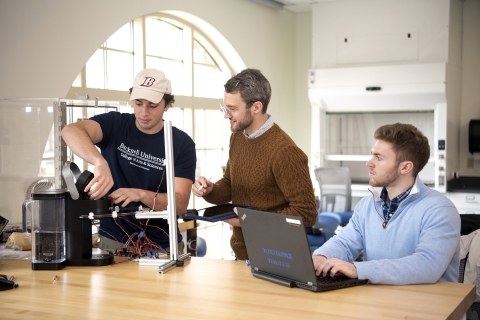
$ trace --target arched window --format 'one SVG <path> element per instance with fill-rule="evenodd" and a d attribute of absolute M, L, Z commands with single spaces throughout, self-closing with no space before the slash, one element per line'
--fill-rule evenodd
<path fill-rule="evenodd" d="M 228 156 L 228 146 L 230 134 L 229 123 L 224 119 L 219 107 L 224 91 L 223 84 L 233 75 L 232 68 L 215 44 L 199 29 L 185 21 L 169 15 L 155 13 L 140 17 L 124 25 L 103 43 L 88 61 L 74 82 L 67 98 L 75 98 L 77 94 L 87 95 L 104 100 L 124 101 L 129 100 L 128 91 L 133 82 L 134 74 L 145 68 L 155 68 L 163 71 L 172 84 L 172 90 L 176 100 L 174 107 L 165 112 L 165 120 L 171 120 L 173 125 L 189 134 L 196 143 L 197 157 L 196 177 L 202 175 L 215 181 L 221 178 Z M 202 199 L 191 197 L 190 207 L 200 208 L 208 205 Z M 73 160 L 73 154 L 69 153 Z M 76 162 L 82 161 L 76 158 Z"/>

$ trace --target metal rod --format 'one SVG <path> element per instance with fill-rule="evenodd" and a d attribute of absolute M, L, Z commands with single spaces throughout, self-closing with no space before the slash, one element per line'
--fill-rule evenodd
<path fill-rule="evenodd" d="M 54 120 L 53 118 L 54 125 L 54 159 L 55 181 L 55 189 L 62 189 L 65 187 L 63 183 L 62 174 L 62 169 L 63 165 L 67 159 L 67 146 L 61 137 L 61 131 L 66 124 L 66 102 L 54 101 Z"/>
<path fill-rule="evenodd" d="M 165 147 L 166 163 L 165 167 L 167 175 L 167 195 L 168 201 L 167 208 L 169 219 L 170 251 L 170 256 L 171 260 L 177 260 L 178 250 L 177 218 L 176 215 L 175 187 L 174 174 L 173 148 L 172 127 L 172 121 L 165 121 L 164 125 L 165 141 Z"/>

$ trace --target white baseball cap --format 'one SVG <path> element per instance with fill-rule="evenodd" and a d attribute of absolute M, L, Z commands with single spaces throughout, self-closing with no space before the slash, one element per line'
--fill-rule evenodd
<path fill-rule="evenodd" d="M 154 103 L 159 103 L 162 99 L 165 94 L 172 94 L 171 83 L 166 77 L 163 72 L 152 68 L 148 68 L 139 72 L 136 76 L 134 80 L 133 86 L 130 98 L 132 100 L 140 99 L 144 99 Z"/>

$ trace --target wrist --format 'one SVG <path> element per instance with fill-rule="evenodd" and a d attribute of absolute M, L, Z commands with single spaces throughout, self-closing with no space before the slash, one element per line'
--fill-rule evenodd
<path fill-rule="evenodd" d="M 91 163 L 96 167 L 105 167 L 109 168 L 108 162 L 101 156 L 95 160 L 94 163 Z"/>
<path fill-rule="evenodd" d="M 351 263 L 353 266 L 353 273 L 355 278 L 358 278 L 358 272 L 356 266 L 352 261 Z"/>

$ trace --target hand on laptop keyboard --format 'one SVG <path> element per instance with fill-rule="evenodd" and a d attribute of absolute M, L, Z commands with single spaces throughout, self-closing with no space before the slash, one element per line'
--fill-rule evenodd
<path fill-rule="evenodd" d="M 322 275 L 332 274 L 340 273 L 350 278 L 357 278 L 358 276 L 356 268 L 354 264 L 349 262 L 334 258 L 328 258 L 328 260 L 325 256 L 317 255 L 312 256 L 313 261 L 315 270 L 317 276 Z"/>
<path fill-rule="evenodd" d="M 317 281 L 320 283 L 327 283 L 345 281 L 343 280 L 350 279 L 341 273 L 337 273 L 333 276 L 328 275 L 324 276 L 320 276 L 322 275 L 317 276 Z"/>

